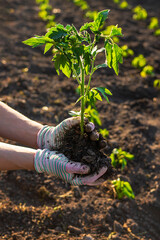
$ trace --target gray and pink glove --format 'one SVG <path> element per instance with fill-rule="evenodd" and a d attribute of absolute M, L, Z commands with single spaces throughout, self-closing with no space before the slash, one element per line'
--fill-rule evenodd
<path fill-rule="evenodd" d="M 85 176 L 84 174 L 88 174 L 90 170 L 91 169 L 87 166 L 78 162 L 69 161 L 67 157 L 65 157 L 65 155 L 51 151 L 47 149 L 42 150 L 38 149 L 36 152 L 34 160 L 34 164 L 35 170 L 39 173 L 45 173 L 52 174 L 73 185 L 88 185 L 92 186 L 100 184 L 105 181 L 99 178 L 107 171 L 107 167 L 105 167 L 101 168 L 98 174 L 97 173 L 90 175 Z M 78 176 L 74 174 L 81 174 L 81 176 Z"/>
<path fill-rule="evenodd" d="M 62 146 L 63 146 L 63 141 L 66 133 L 76 126 L 80 126 L 80 117 L 72 117 L 65 120 L 55 127 L 45 126 L 39 131 L 37 138 L 37 143 L 39 148 L 36 152 L 34 161 L 34 165 L 37 172 L 42 173 L 42 172 L 54 175 L 74 185 L 97 185 L 105 181 L 99 178 L 107 171 L 107 167 L 102 167 L 97 175 L 97 173 L 90 175 L 85 176 L 85 174 L 88 174 L 90 170 L 89 166 L 83 164 L 79 162 L 74 162 L 69 160 L 64 154 L 58 153 L 55 151 L 49 151 L 51 150 L 55 150 Z M 95 127 L 93 123 L 85 123 L 85 130 L 90 133 L 91 140 L 95 141 L 99 139 L 99 135 L 95 130 L 94 132 Z M 81 174 L 81 176 L 77 176 L 76 174 Z"/>
<path fill-rule="evenodd" d="M 80 117 L 72 117 L 63 121 L 58 125 L 56 127 L 44 126 L 39 132 L 37 138 L 37 143 L 39 148 L 42 149 L 46 148 L 50 150 L 55 150 L 61 146 L 63 145 L 63 140 L 66 133 L 68 131 L 74 127 L 80 125 Z M 99 136 L 97 132 L 93 131 L 95 127 L 93 123 L 89 122 L 90 123 L 85 124 L 86 131 L 91 133 L 90 136 L 92 140 L 97 140 Z"/>

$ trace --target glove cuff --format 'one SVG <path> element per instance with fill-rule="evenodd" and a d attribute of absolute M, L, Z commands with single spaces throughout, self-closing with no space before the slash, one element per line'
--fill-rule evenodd
<path fill-rule="evenodd" d="M 51 134 L 50 129 L 54 128 L 52 127 L 48 127 L 50 126 L 47 125 L 43 126 L 40 130 L 37 135 L 37 144 L 40 149 L 46 149 L 44 148 L 51 149 L 52 144 L 50 142 L 51 136 L 49 139 L 49 134 Z"/>

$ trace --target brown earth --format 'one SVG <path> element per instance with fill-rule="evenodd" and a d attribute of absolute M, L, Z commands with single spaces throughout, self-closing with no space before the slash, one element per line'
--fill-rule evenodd
<path fill-rule="evenodd" d="M 139 22 L 133 20 L 131 10 L 120 10 L 112 1 L 106 0 L 95 1 L 87 0 L 92 10 L 111 9 L 108 24 L 118 24 L 123 28 L 124 38 L 120 41 L 120 45 L 126 44 L 135 51 L 135 56 L 141 53 L 147 58 L 147 63 L 155 67 L 155 77 L 141 78 L 138 70 L 131 67 L 131 58 L 124 59 L 124 64 L 120 66 L 120 73 L 118 77 L 112 71 L 104 69 L 95 73 L 95 79 L 92 86 L 106 86 L 113 94 L 109 105 L 105 102 L 97 104 L 101 116 L 103 127 L 109 130 L 109 140 L 113 145 L 135 154 L 135 160 L 128 163 L 128 167 L 123 172 L 119 171 L 118 176 L 130 182 L 135 193 L 135 200 L 125 199 L 121 201 L 113 198 L 113 194 L 109 188 L 107 182 L 98 187 L 73 187 L 53 177 L 29 171 L 5 171 L 0 173 L 0 239 L 31 239 L 89 239 L 89 235 L 94 239 L 149 239 L 156 240 L 160 239 L 160 198 L 159 179 L 160 161 L 159 157 L 160 149 L 160 112 L 159 91 L 153 88 L 153 80 L 160 78 L 160 37 L 153 36 L 153 32 L 147 28 L 149 18 L 145 21 Z M 56 124 L 68 117 L 68 111 L 72 109 L 78 96 L 75 92 L 77 82 L 68 79 L 62 75 L 57 76 L 51 61 L 51 54 L 44 56 L 42 48 L 32 49 L 22 44 L 22 41 L 36 34 L 45 34 L 45 24 L 38 18 L 38 8 L 33 0 L 8 0 L 4 1 L 0 0 L 0 99 L 27 116 L 45 124 Z M 52 4 L 54 8 L 59 8 L 62 12 L 56 14 L 56 21 L 63 24 L 72 23 L 77 27 L 89 19 L 84 19 L 83 12 L 70 1 L 54 0 Z M 148 10 L 149 16 L 160 16 L 160 0 L 136 1 L 131 0 L 128 2 L 134 6 L 139 3 Z M 115 231 L 116 235 L 108 235 Z"/>

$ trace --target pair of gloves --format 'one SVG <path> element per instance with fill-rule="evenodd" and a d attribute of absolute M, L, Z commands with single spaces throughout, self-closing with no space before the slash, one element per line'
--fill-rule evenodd
<path fill-rule="evenodd" d="M 71 184 L 76 186 L 81 185 L 97 185 L 105 181 L 101 179 L 101 176 L 107 171 L 107 167 L 101 168 L 98 174 L 96 173 L 91 175 L 88 174 L 90 170 L 89 166 L 83 164 L 79 162 L 74 162 L 70 160 L 63 154 L 56 152 L 56 150 L 61 146 L 63 146 L 63 141 L 65 134 L 69 131 L 74 127 L 80 125 L 80 117 L 72 117 L 65 120 L 55 127 L 44 126 L 38 133 L 37 138 L 37 142 L 39 149 L 35 152 L 34 163 L 35 170 L 39 173 L 45 173 L 52 174 Z M 86 123 L 85 127 L 87 132 L 90 132 L 90 136 L 93 141 L 96 134 L 97 134 L 94 129 L 95 128 L 94 124 L 90 123 Z M 97 135 L 95 139 L 97 141 Z M 51 151 L 53 148 L 55 151 Z M 75 174 L 81 174 L 78 176 Z M 84 175 L 87 174 L 87 176 Z"/>

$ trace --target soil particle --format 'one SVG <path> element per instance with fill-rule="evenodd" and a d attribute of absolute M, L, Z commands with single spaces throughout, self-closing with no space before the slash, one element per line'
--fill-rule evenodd
<path fill-rule="evenodd" d="M 68 230 L 69 230 L 71 234 L 78 235 L 80 235 L 82 233 L 82 229 L 78 228 L 79 227 L 71 226 L 72 225 L 68 226 Z"/>

